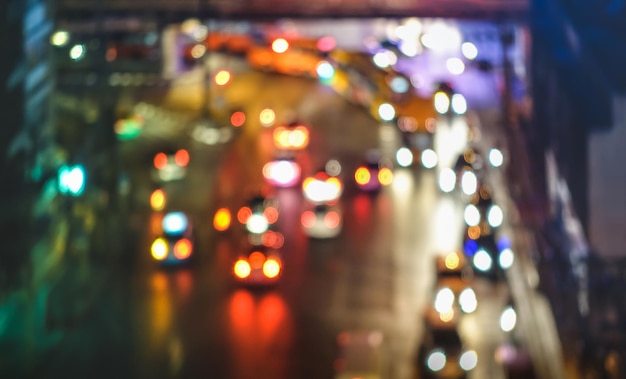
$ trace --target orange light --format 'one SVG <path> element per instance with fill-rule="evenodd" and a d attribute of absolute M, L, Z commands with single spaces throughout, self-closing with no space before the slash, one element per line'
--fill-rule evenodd
<path fill-rule="evenodd" d="M 230 226 L 232 217 L 230 211 L 226 208 L 221 208 L 216 211 L 213 222 L 214 228 L 218 231 L 223 231 L 227 230 Z"/>
<path fill-rule="evenodd" d="M 312 177 L 308 177 L 303 180 L 302 187 L 303 191 L 306 191 L 307 187 L 313 182 L 317 180 Z"/>
<path fill-rule="evenodd" d="M 151 253 L 153 258 L 160 261 L 165 259 L 167 255 L 168 251 L 168 245 L 167 241 L 163 238 L 158 238 L 152 243 L 151 248 Z"/>
<path fill-rule="evenodd" d="M 301 216 L 301 223 L 304 227 L 309 228 L 313 227 L 315 223 L 316 219 L 314 212 L 310 211 L 305 211 Z"/>
<path fill-rule="evenodd" d="M 371 175 L 369 171 L 366 167 L 359 167 L 355 172 L 355 180 L 358 184 L 363 185 L 367 184 L 370 180 L 371 179 Z"/>
<path fill-rule="evenodd" d="M 231 116 L 230 120 L 232 125 L 236 127 L 239 127 L 243 125 L 246 119 L 245 113 L 241 111 L 235 111 Z"/>
<path fill-rule="evenodd" d="M 248 219 L 252 214 L 252 212 L 250 208 L 248 207 L 243 207 L 241 208 L 240 208 L 237 214 L 237 218 L 240 223 L 245 225 Z"/>
<path fill-rule="evenodd" d="M 481 234 L 479 226 L 472 226 L 468 228 L 467 233 L 469 238 L 474 240 L 480 237 Z"/>
<path fill-rule="evenodd" d="M 379 170 L 378 175 L 378 179 L 381 184 L 381 185 L 386 186 L 390 185 L 392 183 L 393 179 L 393 172 L 388 168 L 384 167 Z"/>
<path fill-rule="evenodd" d="M 189 258 L 192 252 L 193 246 L 190 240 L 185 238 L 182 239 L 178 241 L 177 241 L 175 245 L 174 246 L 174 254 L 177 259 L 181 260 Z"/>
<path fill-rule="evenodd" d="M 280 274 L 281 268 L 280 263 L 274 259 L 269 258 L 271 259 L 267 259 L 263 265 L 263 272 L 266 277 L 272 279 L 276 277 Z"/>
<path fill-rule="evenodd" d="M 152 192 L 150 199 L 151 208 L 156 211 L 160 211 L 164 209 L 166 202 L 166 197 L 164 191 L 161 189 L 157 189 Z"/>
<path fill-rule="evenodd" d="M 215 74 L 215 83 L 220 86 L 223 86 L 229 83 L 231 79 L 231 73 L 225 70 L 221 70 Z"/>
<path fill-rule="evenodd" d="M 268 247 L 272 247 L 277 241 L 277 232 L 276 232 L 269 230 L 262 234 L 261 239 L 263 245 Z"/>
<path fill-rule="evenodd" d="M 175 157 L 175 161 L 178 165 L 182 167 L 186 167 L 188 165 L 190 157 L 188 151 L 184 149 L 181 149 L 176 152 Z"/>
<path fill-rule="evenodd" d="M 259 251 L 255 251 L 250 254 L 248 258 L 248 261 L 252 269 L 257 269 L 261 268 L 266 259 L 265 255 Z"/>
<path fill-rule="evenodd" d="M 251 273 L 251 269 L 249 263 L 243 259 L 239 259 L 234 265 L 233 270 L 235 276 L 239 278 L 243 279 L 247 278 L 250 274 Z"/>
<path fill-rule="evenodd" d="M 162 152 L 159 153 L 154 156 L 154 167 L 160 170 L 165 168 L 168 162 L 168 158 L 166 154 Z"/>
<path fill-rule="evenodd" d="M 447 311 L 439 314 L 440 320 L 444 322 L 449 322 L 453 320 L 454 316 L 454 311 L 455 310 L 451 309 Z"/>
<path fill-rule="evenodd" d="M 326 214 L 324 218 L 324 224 L 329 228 L 333 229 L 337 227 L 338 227 L 341 218 L 339 214 L 335 211 L 331 211 Z"/>
<path fill-rule="evenodd" d="M 264 211 L 263 213 L 267 220 L 269 224 L 273 224 L 278 221 L 279 214 L 278 210 L 276 208 L 272 207 L 267 207 Z"/>

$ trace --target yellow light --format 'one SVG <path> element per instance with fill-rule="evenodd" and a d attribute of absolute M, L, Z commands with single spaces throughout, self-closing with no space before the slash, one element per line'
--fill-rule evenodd
<path fill-rule="evenodd" d="M 215 81 L 217 85 L 222 86 L 223 86 L 229 83 L 231 79 L 231 73 L 225 70 L 220 70 L 215 76 Z"/>
<path fill-rule="evenodd" d="M 457 254 L 457 253 L 454 252 L 449 254 L 445 257 L 445 267 L 451 270 L 457 269 L 459 266 L 460 260 Z"/>
<path fill-rule="evenodd" d="M 156 260 L 162 260 L 166 258 L 168 251 L 168 244 L 166 240 L 162 238 L 157 238 L 152 244 L 151 249 L 152 257 Z"/>
<path fill-rule="evenodd" d="M 362 185 L 366 184 L 370 181 L 371 177 L 371 175 L 368 169 L 364 167 L 359 167 L 355 172 L 355 180 L 358 184 Z"/>
<path fill-rule="evenodd" d="M 193 46 L 191 50 L 191 55 L 194 59 L 198 59 L 202 57 L 206 53 L 206 49 L 207 50 L 205 46 L 201 44 L 197 44 Z"/>
<path fill-rule="evenodd" d="M 275 113 L 272 109 L 266 108 L 267 109 L 263 109 L 260 113 L 260 122 L 261 122 L 263 126 L 270 126 L 274 124 L 275 120 Z"/>
<path fill-rule="evenodd" d="M 164 191 L 160 189 L 156 189 L 158 190 L 153 191 L 150 197 L 150 202 L 152 209 L 156 211 L 160 211 L 164 209 L 166 202 L 166 197 Z"/>
<path fill-rule="evenodd" d="M 233 271 L 235 275 L 239 278 L 243 279 L 247 278 L 250 274 L 251 270 L 250 266 L 246 260 L 240 259 L 234 264 L 234 268 Z"/>
<path fill-rule="evenodd" d="M 393 173 L 390 169 L 385 167 L 380 169 L 378 175 L 379 182 L 384 186 L 390 185 L 392 183 L 393 179 Z"/>
<path fill-rule="evenodd" d="M 439 314 L 440 320 L 444 322 L 450 322 L 454 317 L 454 311 L 451 307 L 451 309 L 445 312 Z"/>
<path fill-rule="evenodd" d="M 230 211 L 226 208 L 221 208 L 216 211 L 213 222 L 214 228 L 218 231 L 223 231 L 227 230 L 230 226 L 232 218 Z"/>
<path fill-rule="evenodd" d="M 281 269 L 280 265 L 276 260 L 272 259 L 268 259 L 263 265 L 263 272 L 266 277 L 271 279 L 277 277 L 279 274 Z"/>

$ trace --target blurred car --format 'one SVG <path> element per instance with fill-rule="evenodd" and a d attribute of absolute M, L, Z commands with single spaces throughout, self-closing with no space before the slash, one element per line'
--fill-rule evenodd
<path fill-rule="evenodd" d="M 322 239 L 335 237 L 339 235 L 342 229 L 343 223 L 343 218 L 341 210 L 338 204 L 318 203 L 319 204 L 309 203 L 305 208 L 301 215 L 301 226 L 305 234 L 312 238 Z"/>
<path fill-rule="evenodd" d="M 476 367 L 478 358 L 475 351 L 465 349 L 455 324 L 433 324 L 428 318 L 425 323 L 425 330 L 423 339 L 419 348 L 418 359 L 419 378 L 464 379 L 468 377 L 468 373 Z"/>
<path fill-rule="evenodd" d="M 190 156 L 187 150 L 182 148 L 178 149 L 170 148 L 166 148 L 157 152 L 153 157 L 153 164 L 154 168 L 151 174 L 153 180 L 166 182 L 169 181 L 179 180 L 184 178 L 186 174 L 186 169 L 190 160 Z"/>
<path fill-rule="evenodd" d="M 317 51 L 310 51 L 298 48 L 296 49 L 290 48 L 281 52 L 274 51 L 271 47 L 263 46 L 252 46 L 246 53 L 246 59 L 248 63 L 252 68 L 260 70 L 273 72 L 285 75 L 297 76 L 301 76 L 313 78 L 317 78 L 317 67 L 324 59 L 318 55 Z"/>
<path fill-rule="evenodd" d="M 252 246 L 247 252 L 239 256 L 233 264 L 232 269 L 235 280 L 246 285 L 261 286 L 271 285 L 277 283 L 281 276 L 283 267 L 281 258 L 278 250 L 264 246 Z"/>
<path fill-rule="evenodd" d="M 314 174 L 305 178 L 303 181 L 302 186 L 303 196 L 309 201 L 315 203 L 326 203 L 338 201 L 343 191 L 343 184 L 340 178 L 334 175 L 330 175 L 324 170 L 320 170 Z"/>
<path fill-rule="evenodd" d="M 391 184 L 393 180 L 393 173 L 391 163 L 381 157 L 380 153 L 376 150 L 370 150 L 366 155 L 365 160 L 354 170 L 354 179 L 358 189 L 368 192 L 376 192 L 381 190 L 382 188 Z"/>
<path fill-rule="evenodd" d="M 260 194 L 257 194 L 249 199 L 243 206 L 238 209 L 237 214 L 237 219 L 241 225 L 243 225 L 246 232 L 257 235 L 261 235 L 267 232 L 278 220 L 279 215 L 278 202 L 274 199 L 266 197 Z"/>
<path fill-rule="evenodd" d="M 504 280 L 504 270 L 508 269 L 513 261 L 513 253 L 508 246 L 503 246 L 493 233 L 481 234 L 480 228 L 475 226 L 469 226 L 464 238 L 464 253 L 471 262 L 476 276 L 483 277 L 495 282 Z"/>
<path fill-rule="evenodd" d="M 335 372 L 334 379 L 352 379 L 356 378 L 369 379 L 381 379 L 383 367 L 383 354 L 382 345 L 384 337 L 381 332 L 373 330 L 367 330 L 363 331 L 345 331 L 340 333 L 337 338 L 338 356 L 334 364 Z"/>
<path fill-rule="evenodd" d="M 270 161 L 263 166 L 263 176 L 267 182 L 277 187 L 291 187 L 295 186 L 300 182 L 301 176 L 301 167 L 294 158 L 277 158 L 271 161 Z"/>
<path fill-rule="evenodd" d="M 190 259 L 194 249 L 192 224 L 185 213 L 176 211 L 178 212 L 169 212 L 164 215 L 161 222 L 161 234 L 151 243 L 151 254 L 154 259 L 164 265 L 175 265 L 184 263 Z"/>
<path fill-rule="evenodd" d="M 465 280 L 471 280 L 472 274 L 471 267 L 462 251 L 455 251 L 457 250 L 442 254 L 438 254 L 435 259 L 435 264 L 437 279 L 449 277 Z"/>
<path fill-rule="evenodd" d="M 433 168 L 437 165 L 438 159 L 437 155 L 433 148 L 433 134 L 429 132 L 415 131 L 402 131 L 402 145 L 396 150 L 396 162 L 403 167 L 420 166 L 429 169 Z"/>
<path fill-rule="evenodd" d="M 465 223 L 469 226 L 477 226 L 485 233 L 492 233 L 492 231 L 502 225 L 504 218 L 502 209 L 496 204 L 493 201 L 491 190 L 489 186 L 485 184 L 479 184 L 478 189 L 470 198 L 469 204 L 466 205 L 464 212 L 464 217 Z"/>
<path fill-rule="evenodd" d="M 293 121 L 284 125 L 280 125 L 274 128 L 273 137 L 275 147 L 280 150 L 286 150 L 290 151 L 301 150 L 307 147 L 309 143 L 309 129 L 307 126 L 296 121 Z"/>

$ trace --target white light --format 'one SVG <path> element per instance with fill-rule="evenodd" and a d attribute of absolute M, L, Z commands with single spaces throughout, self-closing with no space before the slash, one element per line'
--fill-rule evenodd
<path fill-rule="evenodd" d="M 499 227 L 502 224 L 503 220 L 503 213 L 500 207 L 499 206 L 494 204 L 489 209 L 487 216 L 487 220 L 490 226 L 493 228 Z"/>
<path fill-rule="evenodd" d="M 83 169 L 78 167 L 73 167 L 67 174 L 63 176 L 63 184 L 71 194 L 78 195 L 83 191 L 85 183 L 85 177 Z"/>
<path fill-rule="evenodd" d="M 333 176 L 338 176 L 341 172 L 341 166 L 340 162 L 334 159 L 330 159 L 325 165 L 325 170 L 328 175 Z"/>
<path fill-rule="evenodd" d="M 465 313 L 470 313 L 474 312 L 477 308 L 477 300 L 475 292 L 472 288 L 466 288 L 460 293 L 459 298 L 459 303 L 461 310 Z"/>
<path fill-rule="evenodd" d="M 513 265 L 514 261 L 514 254 L 512 250 L 508 248 L 504 248 L 500 253 L 498 259 L 500 267 L 505 270 L 509 268 Z"/>
<path fill-rule="evenodd" d="M 489 253 L 482 249 L 479 249 L 475 254 L 473 258 L 473 263 L 476 268 L 481 271 L 485 272 L 490 270 L 492 266 L 493 261 Z"/>
<path fill-rule="evenodd" d="M 470 350 L 465 352 L 460 356 L 459 361 L 459 366 L 465 371 L 469 371 L 473 369 L 477 366 L 477 354 L 474 350 Z"/>
<path fill-rule="evenodd" d="M 430 353 L 427 359 L 427 365 L 429 369 L 436 372 L 441 370 L 445 367 L 446 363 L 446 356 L 443 351 L 438 349 Z"/>
<path fill-rule="evenodd" d="M 500 319 L 500 327 L 502 331 L 507 332 L 512 331 L 515 327 L 517 319 L 516 313 L 514 309 L 509 305 L 502 313 Z"/>
<path fill-rule="evenodd" d="M 326 61 L 323 61 L 318 64 L 316 71 L 318 75 L 321 79 L 330 79 L 334 76 L 335 72 L 334 68 L 330 63 Z"/>
<path fill-rule="evenodd" d="M 466 100 L 464 96 L 460 94 L 453 94 L 451 103 L 453 112 L 460 115 L 465 114 L 467 110 L 467 104 Z"/>
<path fill-rule="evenodd" d="M 188 225 L 188 221 L 187 217 L 184 213 L 180 212 L 172 212 L 165 215 L 162 221 L 162 228 L 165 233 L 174 234 L 182 233 L 186 230 Z"/>
<path fill-rule="evenodd" d="M 269 227 L 269 223 L 267 219 L 264 215 L 258 214 L 252 214 L 248 219 L 246 223 L 246 228 L 250 233 L 261 234 L 267 231 Z"/>
<path fill-rule="evenodd" d="M 465 65 L 461 59 L 456 57 L 453 57 L 446 60 L 446 66 L 449 72 L 454 75 L 459 75 L 464 72 L 465 68 Z"/>
<path fill-rule="evenodd" d="M 69 52 L 69 55 L 72 60 L 79 60 L 83 58 L 85 54 L 85 46 L 81 44 L 77 44 L 72 47 Z"/>
<path fill-rule="evenodd" d="M 381 119 L 385 121 L 390 121 L 394 119 L 395 115 L 395 109 L 392 104 L 386 103 L 384 103 L 380 105 L 378 109 L 378 113 Z"/>
<path fill-rule="evenodd" d="M 437 155 L 435 151 L 431 149 L 426 149 L 422 151 L 421 156 L 421 162 L 423 167 L 429 169 L 433 168 L 437 165 L 438 161 L 438 159 Z"/>
<path fill-rule="evenodd" d="M 491 148 L 489 152 L 488 158 L 490 163 L 493 167 L 500 167 L 503 163 L 503 155 L 502 153 L 499 149 L 495 148 Z"/>
<path fill-rule="evenodd" d="M 294 162 L 284 160 L 269 162 L 263 167 L 263 173 L 266 178 L 280 186 L 290 186 L 296 184 L 300 176 L 301 171 L 299 165 Z"/>
<path fill-rule="evenodd" d="M 409 149 L 405 147 L 402 147 L 397 150 L 396 155 L 396 160 L 398 164 L 402 167 L 406 167 L 410 166 L 413 162 L 413 155 L 410 149 Z"/>
<path fill-rule="evenodd" d="M 69 38 L 70 36 L 69 32 L 60 30 L 56 32 L 51 36 L 50 40 L 52 45 L 57 46 L 59 47 L 64 46 L 69 42 Z"/>
<path fill-rule="evenodd" d="M 477 48 L 473 43 L 469 42 L 464 42 L 461 46 L 462 53 L 464 57 L 470 60 L 472 60 L 476 58 L 478 54 L 478 52 Z"/>
<path fill-rule="evenodd" d="M 303 193 L 305 197 L 313 202 L 317 202 L 319 203 L 333 201 L 339 198 L 342 192 L 342 187 L 333 183 L 321 180 L 313 180 L 308 183 L 303 189 Z"/>
<path fill-rule="evenodd" d="M 439 177 L 439 187 L 443 192 L 448 193 L 453 191 L 455 187 L 456 181 L 456 175 L 453 170 L 449 168 L 445 168 L 440 172 Z"/>
<path fill-rule="evenodd" d="M 283 38 L 278 38 L 272 42 L 272 50 L 277 53 L 283 53 L 287 51 L 289 47 L 289 45 L 288 41 Z"/>
<path fill-rule="evenodd" d="M 392 52 L 388 50 L 384 50 L 386 51 L 382 51 L 375 53 L 372 59 L 375 65 L 380 68 L 386 68 L 395 65 L 397 62 L 397 56 Z"/>
<path fill-rule="evenodd" d="M 473 195 L 477 191 L 478 183 L 476 176 L 472 171 L 468 170 L 464 170 L 461 179 L 461 189 L 465 195 Z"/>
<path fill-rule="evenodd" d="M 428 28 L 427 32 L 421 36 L 420 42 L 426 47 L 430 49 L 442 51 L 458 51 L 461 41 L 461 37 L 459 32 L 456 28 L 450 27 L 442 23 L 436 23 Z"/>
<path fill-rule="evenodd" d="M 464 214 L 464 219 L 467 225 L 470 226 L 475 226 L 479 224 L 480 222 L 481 217 L 480 213 L 478 209 L 475 205 L 471 204 L 468 204 L 465 209 Z"/>
<path fill-rule="evenodd" d="M 449 288 L 446 287 L 439 290 L 436 295 L 434 307 L 437 312 L 442 313 L 447 313 L 451 311 L 454 303 L 455 297 L 453 291 Z"/>
<path fill-rule="evenodd" d="M 441 114 L 444 114 L 448 112 L 450 105 L 450 99 L 446 93 L 442 92 L 436 92 L 434 96 L 434 106 L 436 111 Z"/>
<path fill-rule="evenodd" d="M 414 57 L 419 53 L 421 52 L 421 45 L 420 45 L 414 41 L 401 41 L 399 45 L 399 49 L 401 53 L 408 57 Z"/>

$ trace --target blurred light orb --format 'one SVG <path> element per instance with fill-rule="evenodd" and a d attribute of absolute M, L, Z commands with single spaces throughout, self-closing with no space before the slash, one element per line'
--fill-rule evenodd
<path fill-rule="evenodd" d="M 396 160 L 398 164 L 402 167 L 406 167 L 410 166 L 413 162 L 413 154 L 410 149 L 406 147 L 402 147 L 397 150 L 396 155 Z"/>
<path fill-rule="evenodd" d="M 475 292 L 472 288 L 466 288 L 460 293 L 459 298 L 459 303 L 461 310 L 465 313 L 470 313 L 474 312 L 477 308 L 477 300 Z"/>
<path fill-rule="evenodd" d="M 382 103 L 378 108 L 378 113 L 380 117 L 383 121 L 390 121 L 394 119 L 396 114 L 395 108 L 394 108 L 392 104 L 386 103 Z"/>
<path fill-rule="evenodd" d="M 475 205 L 471 204 L 469 204 L 465 207 L 464 214 L 464 220 L 468 226 L 475 226 L 479 224 L 480 222 L 481 217 L 480 213 L 478 209 Z"/>
<path fill-rule="evenodd" d="M 230 72 L 226 70 L 221 70 L 216 73 L 215 78 L 215 83 L 219 86 L 224 86 L 230 82 L 231 78 L 232 77 Z"/>
<path fill-rule="evenodd" d="M 50 40 L 51 44 L 55 46 L 60 47 L 65 46 L 69 42 L 70 36 L 69 31 L 59 30 L 51 35 Z"/>
<path fill-rule="evenodd" d="M 446 356 L 442 350 L 438 349 L 430 353 L 428 357 L 426 362 L 429 369 L 435 372 L 440 371 L 445 367 L 446 363 Z"/>
<path fill-rule="evenodd" d="M 330 63 L 326 61 L 322 61 L 317 65 L 316 70 L 316 71 L 318 75 L 321 79 L 326 80 L 331 79 L 335 75 L 335 71 L 334 67 Z"/>
<path fill-rule="evenodd" d="M 517 317 L 515 310 L 509 305 L 502 313 L 500 317 L 500 327 L 502 331 L 507 332 L 511 332 L 515 328 Z"/>
<path fill-rule="evenodd" d="M 493 149 L 490 149 L 488 157 L 489 161 L 493 168 L 494 167 L 500 167 L 503 163 L 503 158 L 504 158 L 502 153 L 499 149 L 495 148 L 491 148 Z"/>
<path fill-rule="evenodd" d="M 423 167 L 428 169 L 432 169 L 433 168 L 437 165 L 438 161 L 438 157 L 435 151 L 431 149 L 424 149 L 421 154 L 421 162 Z"/>
<path fill-rule="evenodd" d="M 269 108 L 264 108 L 260 113 L 259 119 L 262 125 L 266 127 L 270 127 L 271 126 L 275 123 L 276 117 L 274 110 L 273 110 Z"/>
<path fill-rule="evenodd" d="M 513 265 L 514 261 L 514 254 L 512 250 L 508 248 L 504 248 L 500 253 L 498 259 L 500 267 L 505 270 L 509 268 Z"/>
<path fill-rule="evenodd" d="M 483 249 L 479 249 L 476 253 L 473 258 L 473 263 L 476 268 L 481 271 L 485 272 L 489 271 L 492 267 L 493 261 L 491 257 L 488 252 Z"/>
<path fill-rule="evenodd" d="M 487 220 L 489 224 L 492 228 L 495 228 L 501 226 L 503 222 L 503 214 L 502 210 L 499 206 L 494 204 L 489 209 L 487 216 Z"/>
<path fill-rule="evenodd" d="M 461 50 L 464 57 L 470 60 L 472 60 L 476 58 L 478 54 L 478 50 L 476 46 L 473 43 L 469 42 L 464 42 L 461 46 Z"/>
<path fill-rule="evenodd" d="M 278 38 L 273 41 L 271 46 L 273 51 L 277 53 L 283 53 L 287 51 L 289 47 L 289 44 L 287 40 L 283 38 Z"/>
<path fill-rule="evenodd" d="M 476 176 L 473 172 L 469 170 L 465 170 L 461 177 L 461 186 L 462 192 L 466 195 L 472 195 L 477 192 L 478 185 L 478 181 Z"/>
<path fill-rule="evenodd" d="M 454 303 L 455 297 L 454 292 L 449 288 L 446 287 L 441 289 L 436 293 L 435 302 L 434 306 L 436 311 L 440 313 L 444 313 L 449 312 L 452 308 Z"/>
<path fill-rule="evenodd" d="M 202 44 L 195 44 L 192 48 L 190 52 L 191 55 L 194 59 L 198 59 L 204 56 L 207 50 L 206 46 Z"/>
<path fill-rule="evenodd" d="M 465 69 L 465 65 L 461 59 L 456 57 L 453 57 L 446 60 L 446 66 L 449 72 L 454 75 L 459 75 L 463 73 Z"/>
<path fill-rule="evenodd" d="M 396 54 L 389 50 L 386 50 L 375 53 L 372 59 L 375 65 L 380 68 L 386 68 L 395 65 L 397 62 L 397 58 Z"/>
<path fill-rule="evenodd" d="M 332 50 L 336 47 L 336 40 L 331 36 L 326 36 L 319 38 L 317 42 L 317 48 L 322 52 L 328 52 Z"/>
<path fill-rule="evenodd" d="M 460 356 L 459 361 L 459 366 L 465 371 L 469 371 L 474 369 L 477 365 L 478 360 L 477 358 L 477 354 L 474 350 L 470 350 L 465 352 Z"/>
<path fill-rule="evenodd" d="M 465 97 L 461 94 L 453 94 L 451 103 L 453 112 L 459 115 L 465 114 L 467 110 L 467 103 Z"/>
<path fill-rule="evenodd" d="M 410 88 L 410 84 L 408 80 L 405 78 L 401 76 L 397 76 L 392 79 L 391 80 L 389 85 L 393 92 L 401 94 L 408 92 Z"/>
<path fill-rule="evenodd" d="M 70 58 L 75 61 L 81 60 L 85 56 L 86 52 L 86 47 L 82 44 L 78 44 L 76 45 L 75 45 L 70 49 L 69 54 Z"/>
<path fill-rule="evenodd" d="M 453 191 L 455 187 L 456 181 L 456 175 L 452 169 L 448 168 L 444 168 L 439 175 L 439 187 L 443 192 L 448 193 Z"/>
<path fill-rule="evenodd" d="M 443 114 L 447 113 L 450 107 L 450 99 L 446 93 L 439 91 L 435 93 L 434 98 L 434 105 L 435 109 L 438 113 Z"/>
<path fill-rule="evenodd" d="M 325 170 L 328 175 L 333 176 L 338 176 L 341 172 L 341 165 L 339 161 L 335 159 L 331 159 L 326 162 L 325 166 Z"/>

